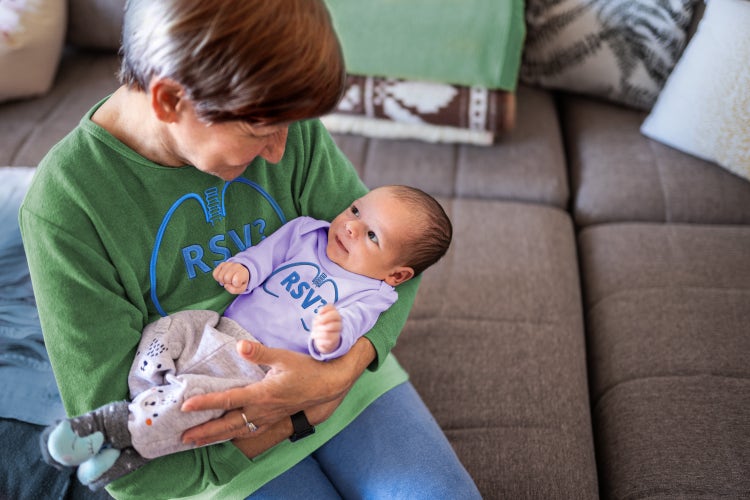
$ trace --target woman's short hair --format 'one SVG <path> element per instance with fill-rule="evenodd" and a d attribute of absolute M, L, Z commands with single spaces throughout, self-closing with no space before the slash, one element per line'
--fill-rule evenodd
<path fill-rule="evenodd" d="M 180 84 L 195 107 L 199 117 L 209 123 L 238 120 L 255 124 L 274 125 L 320 116 L 332 110 L 344 91 L 345 67 L 341 48 L 323 0 L 127 0 L 121 50 L 122 63 L 119 75 L 121 83 L 133 89 L 147 91 L 152 77 L 167 77 Z"/>

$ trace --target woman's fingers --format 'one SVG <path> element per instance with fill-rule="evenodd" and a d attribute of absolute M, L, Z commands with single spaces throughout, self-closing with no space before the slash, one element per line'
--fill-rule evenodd
<path fill-rule="evenodd" d="M 220 392 L 209 393 L 191 397 L 182 406 L 182 411 L 195 411 L 217 409 L 230 410 L 244 407 L 247 398 L 246 389 L 251 386 L 230 389 Z"/>
<path fill-rule="evenodd" d="M 228 412 L 220 417 L 190 429 L 183 434 L 183 441 L 195 443 L 199 445 L 235 438 L 248 437 L 252 428 L 256 428 L 258 432 L 298 411 L 298 406 L 288 406 L 288 402 L 276 395 L 284 392 L 282 386 L 286 379 L 280 380 L 272 375 L 250 385 L 217 392 L 193 396 L 183 403 L 181 411 L 222 410 Z M 238 352 L 250 362 L 271 366 L 269 373 L 279 374 L 287 372 L 286 364 L 310 357 L 284 350 L 267 348 L 256 342 L 240 341 L 237 346 Z M 242 418 L 243 412 L 248 423 Z"/>
<path fill-rule="evenodd" d="M 237 352 L 248 361 L 260 365 L 270 366 L 272 362 L 277 361 L 277 357 L 273 355 L 273 351 L 269 353 L 270 349 L 258 342 L 253 342 L 245 340 L 239 340 L 236 346 Z"/>
<path fill-rule="evenodd" d="M 182 438 L 184 443 L 191 443 L 198 446 L 245 437 L 255 434 L 262 434 L 265 429 L 257 425 L 246 415 L 243 419 L 243 411 L 231 411 L 221 417 L 192 428 L 185 432 Z"/>

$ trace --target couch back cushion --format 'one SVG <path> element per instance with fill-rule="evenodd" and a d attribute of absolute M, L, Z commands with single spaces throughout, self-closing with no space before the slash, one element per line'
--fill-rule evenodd
<path fill-rule="evenodd" d="M 69 10 L 67 39 L 68 43 L 79 47 L 115 51 L 119 49 L 126 0 L 69 0 Z"/>
<path fill-rule="evenodd" d="M 0 101 L 36 96 L 47 92 L 51 86 L 59 63 L 65 30 L 66 0 L 20 0 L 13 2 L 0 2 L 0 76 Z"/>

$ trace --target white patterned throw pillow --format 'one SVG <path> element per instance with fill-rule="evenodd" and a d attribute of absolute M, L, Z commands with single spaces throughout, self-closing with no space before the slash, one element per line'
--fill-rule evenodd
<path fill-rule="evenodd" d="M 666 83 L 652 111 L 641 127 L 641 132 L 645 135 L 679 150 L 717 164 L 750 181 L 750 0 L 709 0 L 698 29 Z"/>
<path fill-rule="evenodd" d="M 527 31 L 520 77 L 524 83 L 592 95 L 640 109 L 650 109 L 662 86 L 685 47 L 687 27 L 691 19 L 695 0 L 528 0 L 526 12 Z"/>

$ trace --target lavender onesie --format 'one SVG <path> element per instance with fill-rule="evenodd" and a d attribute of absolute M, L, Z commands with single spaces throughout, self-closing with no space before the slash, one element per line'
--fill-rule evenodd
<path fill-rule="evenodd" d="M 247 291 L 237 296 L 221 318 L 213 311 L 183 311 L 161 319 L 146 327 L 130 373 L 129 383 L 132 400 L 128 424 L 133 446 L 143 457 L 152 458 L 191 448 L 181 443 L 181 434 L 189 428 L 219 416 L 220 412 L 181 412 L 181 403 L 191 396 L 245 385 L 260 380 L 264 374 L 260 368 L 245 361 L 235 352 L 235 344 L 240 338 L 255 339 L 268 346 L 287 349 L 308 354 L 321 361 L 342 356 L 363 335 L 372 328 L 380 314 L 396 301 L 397 293 L 393 287 L 381 281 L 347 271 L 331 261 L 326 254 L 328 222 L 301 217 L 290 221 L 261 242 L 228 259 L 243 264 L 251 272 Z M 310 335 L 313 317 L 325 304 L 335 304 L 342 317 L 341 346 L 332 353 L 323 354 L 315 350 Z"/>
<path fill-rule="evenodd" d="M 330 223 L 300 216 L 286 224 L 255 247 L 251 247 L 228 260 L 243 264 L 250 272 L 250 280 L 246 292 L 238 296 L 225 312 L 225 316 L 235 320 L 265 345 L 309 354 L 320 361 L 344 355 L 358 339 L 373 327 L 380 314 L 396 301 L 397 293 L 393 287 L 384 282 L 347 271 L 331 261 L 326 254 L 327 236 Z M 336 304 L 343 322 L 341 346 L 329 355 L 316 352 L 309 334 L 314 316 L 325 304 Z"/>

